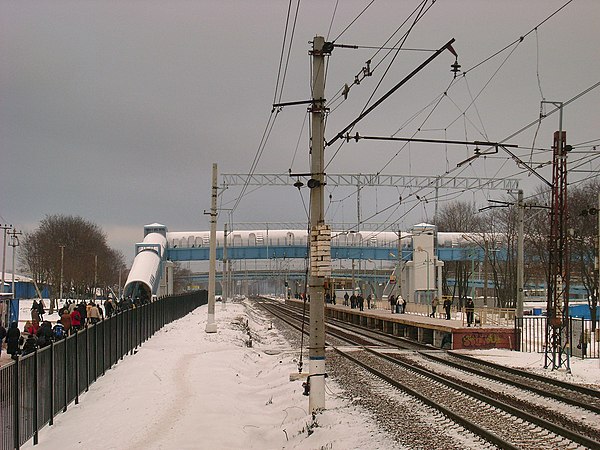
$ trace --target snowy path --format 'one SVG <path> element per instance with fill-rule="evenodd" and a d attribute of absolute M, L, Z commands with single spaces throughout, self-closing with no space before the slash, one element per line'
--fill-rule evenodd
<path fill-rule="evenodd" d="M 289 374 L 296 371 L 297 349 L 291 349 L 275 330 L 268 330 L 270 321 L 264 321 L 255 313 L 247 314 L 243 304 L 228 304 L 225 312 L 219 304 L 216 309 L 218 334 L 205 334 L 206 306 L 200 308 L 177 322 L 168 325 L 142 346 L 135 355 L 127 357 L 93 384 L 77 406 L 72 405 L 65 414 L 58 414 L 52 427 L 45 427 L 40 434 L 39 445 L 34 447 L 29 443 L 23 447 L 42 449 L 275 449 L 356 449 L 360 448 L 383 449 L 400 448 L 372 427 L 370 417 L 332 395 L 328 397 L 328 410 L 318 417 L 319 425 L 309 437 L 305 428 L 312 420 L 307 414 L 308 398 L 302 395 L 301 382 L 289 382 Z M 241 324 L 247 319 L 255 337 L 253 349 L 245 346 L 246 335 Z M 338 389 L 331 382 L 327 388 L 332 392 Z"/>

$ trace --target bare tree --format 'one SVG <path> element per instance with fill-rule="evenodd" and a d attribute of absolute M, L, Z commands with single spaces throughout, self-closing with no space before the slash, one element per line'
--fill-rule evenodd
<path fill-rule="evenodd" d="M 91 296 L 96 287 L 114 284 L 118 276 L 118 268 L 123 267 L 123 254 L 108 247 L 105 234 L 98 226 L 80 217 L 57 215 L 49 215 L 42 220 L 38 229 L 32 233 L 26 234 L 20 254 L 20 263 L 30 271 L 38 283 L 51 285 L 51 311 L 55 306 L 55 301 L 60 290 L 62 265 L 62 278 L 63 292 L 72 293 L 78 296 Z M 64 257 L 61 265 L 61 246 L 64 246 Z"/>
<path fill-rule="evenodd" d="M 568 202 L 569 208 L 569 226 L 574 230 L 574 235 L 571 241 L 571 283 L 581 283 L 586 290 L 592 321 L 592 331 L 596 330 L 596 319 L 598 304 L 598 290 L 599 274 L 595 263 L 598 253 L 598 193 L 600 193 L 600 181 L 596 179 L 570 189 Z"/>
<path fill-rule="evenodd" d="M 450 203 L 439 211 L 436 222 L 438 231 L 446 231 L 472 233 L 481 231 L 481 218 L 475 205 L 470 203 L 457 201 Z M 451 261 L 446 262 L 443 268 L 443 290 L 446 295 L 458 296 L 461 307 L 462 301 L 467 295 L 469 280 L 471 278 L 474 267 L 474 255 L 470 254 L 468 250 L 465 250 L 461 260 Z M 455 280 L 454 286 L 451 292 L 448 283 L 448 279 L 453 277 Z"/>
<path fill-rule="evenodd" d="M 173 269 L 173 288 L 174 294 L 182 293 L 186 291 L 190 285 L 190 278 L 192 273 L 189 269 L 182 267 L 180 263 L 175 263 Z"/>

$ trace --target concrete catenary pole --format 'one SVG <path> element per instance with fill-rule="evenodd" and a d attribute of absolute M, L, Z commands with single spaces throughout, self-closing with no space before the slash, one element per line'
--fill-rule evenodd
<path fill-rule="evenodd" d="M 15 270 L 15 261 L 16 247 L 20 245 L 19 241 L 18 236 L 22 234 L 21 232 L 17 232 L 14 228 L 11 233 L 12 235 L 10 246 L 13 248 L 12 253 L 12 286 L 11 290 L 12 294 L 12 300 L 16 300 L 15 283 L 15 277 L 16 279 Z"/>
<path fill-rule="evenodd" d="M 217 191 L 218 187 L 217 182 L 218 172 L 216 163 L 213 163 L 212 172 L 211 208 L 210 213 L 210 238 L 209 261 L 208 305 L 208 316 L 205 331 L 208 333 L 213 333 L 217 332 L 217 325 L 215 321 L 215 287 L 216 265 L 216 238 L 217 216 Z"/>
<path fill-rule="evenodd" d="M 523 190 L 518 190 L 518 199 L 517 203 L 518 209 L 518 230 L 517 253 L 517 297 L 516 318 L 523 318 L 524 289 L 524 211 Z"/>
<path fill-rule="evenodd" d="M 11 229 L 13 225 L 2 225 L 0 228 L 3 229 L 3 247 L 2 268 L 2 277 L 0 281 L 1 285 L 0 288 L 0 292 L 4 292 L 5 273 L 6 251 L 6 244 L 7 230 Z"/>
<path fill-rule="evenodd" d="M 0 282 L 0 293 L 4 293 L 5 289 L 5 268 L 6 246 L 6 238 L 8 229 L 12 228 L 12 225 L 5 225 L 0 226 L 3 231 L 3 247 L 2 266 L 2 270 Z M 1 301 L 5 302 L 5 320 L 4 324 L 7 329 L 9 325 L 10 313 L 10 301 L 2 299 Z"/>
<path fill-rule="evenodd" d="M 324 75 L 325 69 L 325 52 L 329 53 L 331 49 L 322 36 L 315 36 L 313 41 L 312 56 L 312 98 L 311 115 L 312 121 L 311 162 L 311 179 L 308 184 L 310 191 L 310 226 L 311 234 L 309 287 L 310 305 L 309 371 L 309 412 L 315 413 L 325 408 L 325 342 L 324 303 L 325 277 L 331 270 L 330 241 L 331 237 L 329 229 L 325 224 L 324 211 L 324 137 L 325 101 L 324 97 L 325 81 Z M 324 51 L 326 44 L 328 49 Z"/>

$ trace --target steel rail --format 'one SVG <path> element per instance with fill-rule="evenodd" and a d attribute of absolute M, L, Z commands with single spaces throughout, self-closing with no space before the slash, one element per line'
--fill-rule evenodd
<path fill-rule="evenodd" d="M 453 421 L 487 441 L 503 449 L 516 450 L 520 448 L 503 439 L 499 436 L 485 429 L 439 404 L 422 394 L 397 381 L 347 353 L 335 347 L 333 349 L 340 355 L 366 370 L 382 380 L 416 398 L 430 407 L 440 412 Z"/>
<path fill-rule="evenodd" d="M 556 434 L 564 437 L 572 441 L 590 448 L 600 448 L 600 442 L 594 440 L 571 431 L 559 425 L 550 422 L 488 396 L 449 380 L 428 370 L 413 366 L 397 359 L 370 349 L 364 348 L 367 352 L 375 354 L 388 361 L 396 364 L 404 368 L 418 373 L 423 376 L 430 378 L 444 385 L 462 392 L 483 402 L 491 405 L 521 419 L 546 429 Z"/>
<path fill-rule="evenodd" d="M 501 368 L 501 370 L 517 375 L 522 376 L 569 390 L 575 391 L 587 395 L 598 398 L 600 398 L 600 390 L 592 389 L 559 380 L 546 377 L 545 376 L 527 372 L 517 369 L 498 365 L 491 362 L 482 360 L 465 355 L 452 352 L 448 352 L 448 354 L 455 358 L 462 359 L 478 364 L 496 368 Z"/>
<path fill-rule="evenodd" d="M 547 397 L 582 408 L 593 413 L 600 414 L 600 407 L 595 406 L 580 400 L 543 389 L 523 383 L 517 380 L 507 378 L 472 367 L 466 366 L 458 362 L 452 361 L 439 356 L 424 352 L 418 352 L 423 356 L 442 364 L 446 365 L 475 374 L 479 376 L 495 380 L 542 396 Z M 527 374 L 521 372 L 516 374 L 509 372 L 508 373 L 524 378 L 537 381 L 546 382 L 545 380 L 539 380 L 536 378 L 529 378 Z M 495 365 L 493 366 L 485 366 L 498 371 L 504 371 L 504 367 Z M 558 386 L 563 389 L 573 391 L 570 387 L 566 387 Z M 479 362 L 472 362 L 476 364 Z"/>

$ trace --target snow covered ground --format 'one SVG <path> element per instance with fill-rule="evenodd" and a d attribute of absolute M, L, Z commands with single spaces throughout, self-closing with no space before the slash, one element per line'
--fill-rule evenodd
<path fill-rule="evenodd" d="M 224 311 L 219 303 L 216 308 L 218 333 L 205 334 L 207 306 L 201 307 L 180 320 L 166 326 L 142 346 L 136 354 L 125 358 L 90 387 L 89 392 L 81 396 L 79 405 L 72 405 L 65 414 L 58 414 L 52 427 L 46 427 L 40 432 L 39 445 L 33 447 L 31 440 L 24 448 L 51 449 L 311 449 L 400 449 L 377 430 L 368 416 L 341 397 L 341 391 L 332 383 L 328 383 L 327 411 L 317 417 L 317 425 L 311 428 L 312 419 L 308 412 L 308 397 L 302 395 L 302 381 L 289 382 L 289 375 L 297 372 L 298 349 L 291 347 L 271 325 L 270 321 L 241 303 L 228 303 Z M 247 347 L 246 320 L 253 336 L 253 347 Z"/>
<path fill-rule="evenodd" d="M 302 381 L 289 381 L 289 375 L 297 372 L 298 349 L 291 347 L 263 314 L 244 303 L 227 303 L 225 311 L 219 303 L 216 308 L 217 334 L 205 334 L 207 306 L 200 307 L 182 319 L 166 326 L 141 347 L 135 355 L 126 357 L 90 387 L 89 392 L 82 395 L 79 405 L 71 405 L 66 413 L 57 415 L 53 426 L 44 428 L 40 433 L 38 449 L 331 449 L 403 449 L 377 429 L 371 416 L 353 405 L 332 379 L 327 382 L 327 410 L 317 416 L 316 425 L 308 413 L 308 397 L 303 396 Z M 579 383 L 600 385 L 600 361 L 572 359 L 572 375 L 561 371 L 549 372 L 543 370 L 543 355 L 496 350 L 468 352 L 468 353 L 515 367 L 520 367 Z M 253 337 L 253 347 L 247 347 L 246 321 Z M 24 448 L 33 448 L 31 440 Z"/>

